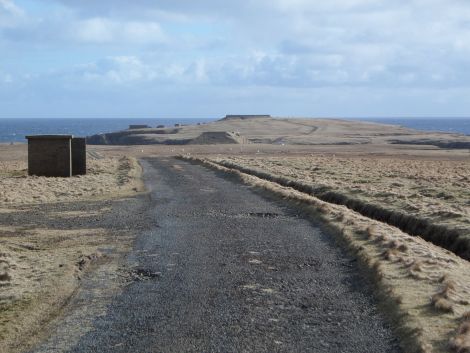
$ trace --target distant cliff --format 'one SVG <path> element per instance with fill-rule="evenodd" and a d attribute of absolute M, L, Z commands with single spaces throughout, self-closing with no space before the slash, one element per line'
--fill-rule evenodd
<path fill-rule="evenodd" d="M 87 143 L 91 145 L 123 145 L 146 144 L 184 144 L 186 142 L 179 139 L 174 139 L 173 143 L 172 140 L 165 137 L 159 139 L 159 136 L 176 135 L 180 130 L 175 128 L 165 129 L 142 128 L 144 129 L 132 129 L 115 132 L 94 135 L 87 137 Z"/>

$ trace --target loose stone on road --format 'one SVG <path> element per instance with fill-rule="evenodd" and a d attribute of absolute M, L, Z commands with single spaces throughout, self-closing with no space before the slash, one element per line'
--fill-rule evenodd
<path fill-rule="evenodd" d="M 331 236 L 280 202 L 269 200 L 250 188 L 203 167 L 172 159 L 155 158 L 144 160 L 145 180 L 150 193 L 148 204 L 148 230 L 141 233 L 128 260 L 134 267 L 135 280 L 110 299 L 106 314 L 95 318 L 91 330 L 74 342 L 66 352 L 326 352 L 400 352 L 396 338 L 378 310 L 367 281 L 359 274 L 355 261 L 335 244 Z M 51 346 L 43 345 L 34 352 L 52 352 Z M 64 342 L 68 337 L 57 337 L 59 331 L 50 338 Z"/>

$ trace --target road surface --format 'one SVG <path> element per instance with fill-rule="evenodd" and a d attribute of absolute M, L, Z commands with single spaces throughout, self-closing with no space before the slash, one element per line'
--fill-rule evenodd
<path fill-rule="evenodd" d="M 355 261 L 342 251 L 320 227 L 299 216 L 294 209 L 264 197 L 252 189 L 198 165 L 172 159 L 149 159 L 144 162 L 145 180 L 150 192 L 145 226 L 139 225 L 142 230 L 127 261 L 134 268 L 135 280 L 113 294 L 100 295 L 107 286 L 106 278 L 90 278 L 84 288 L 87 300 L 82 299 L 81 316 L 74 314 L 73 307 L 44 343 L 38 346 L 33 352 L 199 352 L 400 352 L 396 339 L 377 309 L 367 281 L 359 275 Z M 91 308 L 99 303 L 106 309 L 97 314 Z M 90 310 L 86 324 L 82 323 L 84 310 Z M 82 334 L 78 334 L 85 326 L 89 326 Z"/>

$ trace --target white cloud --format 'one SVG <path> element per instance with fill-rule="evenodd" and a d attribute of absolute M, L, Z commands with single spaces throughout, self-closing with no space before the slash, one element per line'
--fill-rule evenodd
<path fill-rule="evenodd" d="M 114 40 L 116 33 L 116 25 L 111 21 L 105 19 L 95 18 L 74 23 L 70 29 L 72 35 L 77 39 L 81 41 L 90 42 L 108 42 Z"/>
<path fill-rule="evenodd" d="M 177 87 L 182 90 L 191 86 L 201 94 L 213 87 L 231 91 L 256 87 L 305 92 L 320 89 L 331 92 L 335 89 L 343 91 L 346 100 L 359 89 L 364 89 L 372 97 L 377 90 L 391 90 L 397 92 L 395 96 L 416 90 L 435 90 L 436 97 L 447 89 L 450 102 L 470 86 L 470 20 L 470 3 L 462 0 L 337 0 L 323 1 L 301 0 L 254 0 L 222 2 L 218 0 L 191 1 L 187 0 L 143 0 L 131 2 L 124 0 L 37 0 L 43 4 L 62 4 L 56 10 L 37 13 L 29 8 L 20 9 L 10 0 L 0 0 L 0 49 L 37 59 L 14 65 L 3 69 L 14 74 L 15 79 L 29 72 L 39 73 L 42 80 L 52 79 L 58 86 L 75 87 L 91 87 L 105 91 L 121 87 L 133 88 L 137 92 L 147 89 L 148 85 Z M 10 25 L 2 31 L 2 16 L 8 16 Z M 51 65 L 58 67 L 52 74 L 48 71 Z"/>
<path fill-rule="evenodd" d="M 111 20 L 104 18 L 93 18 L 79 21 L 77 21 L 71 24 L 69 30 L 70 36 L 80 41 L 85 42 L 98 43 L 121 42 L 146 43 L 163 42 L 166 38 L 159 24 L 155 22 L 137 22 L 133 21 L 127 22 L 120 22 Z"/>
<path fill-rule="evenodd" d="M 83 83 L 88 84 L 92 82 L 104 85 L 113 85 L 117 84 L 124 85 L 131 85 L 135 84 L 140 85 L 151 82 L 162 83 L 174 83 L 181 82 L 187 74 L 189 68 L 184 66 L 173 63 L 160 63 L 156 64 L 144 63 L 140 58 L 133 56 L 120 56 L 116 57 L 109 57 L 99 61 L 85 65 L 76 68 L 72 74 L 65 72 L 58 73 L 59 77 L 63 78 L 68 82 Z"/>
<path fill-rule="evenodd" d="M 24 17 L 24 11 L 11 0 L 0 0 L 0 31 L 2 28 L 7 28 L 13 26 Z"/>
<path fill-rule="evenodd" d="M 2 12 L 4 11 L 13 15 L 18 16 L 22 16 L 24 13 L 24 11 L 11 0 L 0 0 L 0 11 Z"/>
<path fill-rule="evenodd" d="M 0 83 L 6 84 L 10 84 L 14 82 L 13 75 L 12 75 L 8 73 L 4 73 L 0 72 Z"/>

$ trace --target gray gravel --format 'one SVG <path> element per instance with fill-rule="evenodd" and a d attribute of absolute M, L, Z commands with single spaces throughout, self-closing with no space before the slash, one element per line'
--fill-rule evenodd
<path fill-rule="evenodd" d="M 202 167 L 171 159 L 148 159 L 145 163 L 145 178 L 151 194 L 145 216 L 140 218 L 140 234 L 128 259 L 129 266 L 134 266 L 133 281 L 119 293 L 110 298 L 106 315 L 94 318 L 91 330 L 63 351 L 73 352 L 332 352 L 400 352 L 397 341 L 378 310 L 367 281 L 358 274 L 356 263 L 346 254 L 317 226 L 299 216 L 294 209 L 265 198 L 248 187 L 232 181 Z M 52 334 L 53 342 L 67 342 L 67 334 L 59 330 Z M 54 352 L 50 346 L 39 348 L 37 352 Z"/>

